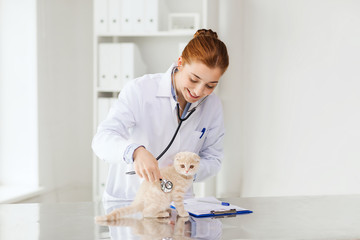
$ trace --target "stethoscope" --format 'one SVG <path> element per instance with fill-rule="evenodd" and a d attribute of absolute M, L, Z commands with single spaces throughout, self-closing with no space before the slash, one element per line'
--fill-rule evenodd
<path fill-rule="evenodd" d="M 173 143 L 183 122 L 187 120 L 195 111 L 198 106 L 207 98 L 207 96 L 202 99 L 195 107 L 188 111 L 184 117 L 182 118 L 180 114 L 180 107 L 175 89 L 175 96 L 177 108 L 178 124 L 178 126 L 172 138 L 167 146 L 159 155 L 156 159 L 157 161 L 166 153 Z M 173 188 L 173 184 L 171 181 L 164 179 L 160 179 L 160 185 L 163 192 L 168 193 L 166 192 L 171 192 Z M 175 84 L 174 78 L 174 74 L 177 69 L 176 65 L 172 70 L 171 77 L 172 75 L 172 83 L 175 87 L 174 82 Z M 136 171 L 129 171 L 131 172 L 126 172 L 126 174 L 131 175 L 137 174 L 134 172 Z"/>

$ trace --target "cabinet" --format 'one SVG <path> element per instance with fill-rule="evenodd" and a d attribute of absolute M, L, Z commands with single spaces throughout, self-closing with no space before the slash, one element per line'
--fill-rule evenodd
<path fill-rule="evenodd" d="M 185 0 L 181 1 L 173 0 L 94 0 L 94 14 L 93 24 L 94 28 L 93 45 L 93 90 L 93 104 L 94 110 L 93 120 L 95 133 L 98 125 L 105 117 L 112 103 L 117 97 L 123 86 L 129 81 L 146 73 L 152 73 L 165 72 L 171 64 L 177 60 L 183 48 L 192 37 L 198 28 L 212 28 L 216 31 L 218 0 Z M 94 156 L 93 163 L 93 200 L 99 200 L 104 190 L 107 174 L 107 165 Z"/>

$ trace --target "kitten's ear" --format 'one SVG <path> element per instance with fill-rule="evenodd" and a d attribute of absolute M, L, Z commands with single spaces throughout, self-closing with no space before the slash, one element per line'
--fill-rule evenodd
<path fill-rule="evenodd" d="M 199 162 L 200 160 L 200 156 L 196 154 L 195 153 L 193 158 L 194 160 Z"/>

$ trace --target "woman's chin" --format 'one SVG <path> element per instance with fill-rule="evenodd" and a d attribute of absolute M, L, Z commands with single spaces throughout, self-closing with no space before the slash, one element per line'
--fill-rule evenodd
<path fill-rule="evenodd" d="M 193 103 L 197 102 L 200 98 L 187 97 L 186 100 L 186 101 L 190 103 Z"/>

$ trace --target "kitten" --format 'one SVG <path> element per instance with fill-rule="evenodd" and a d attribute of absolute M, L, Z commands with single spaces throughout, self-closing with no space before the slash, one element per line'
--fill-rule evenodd
<path fill-rule="evenodd" d="M 173 165 L 164 168 L 160 170 L 162 178 L 171 181 L 173 184 L 173 188 L 171 192 L 166 193 L 161 190 L 160 182 L 158 181 L 152 183 L 147 181 L 143 181 L 135 198 L 131 205 L 115 210 L 108 215 L 95 217 L 96 221 L 112 221 L 124 216 L 135 213 L 142 212 L 144 218 L 169 217 L 171 211 L 169 207 L 172 201 L 173 201 L 179 216 L 182 217 L 186 217 L 190 215 L 185 211 L 183 201 L 184 193 L 190 188 L 193 181 L 193 177 L 199 168 L 200 158 L 197 154 L 189 152 L 181 152 L 177 154 L 176 153 Z"/>

